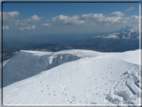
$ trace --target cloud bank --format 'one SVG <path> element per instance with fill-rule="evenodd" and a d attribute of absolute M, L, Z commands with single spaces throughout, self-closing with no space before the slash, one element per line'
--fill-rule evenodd
<path fill-rule="evenodd" d="M 18 18 L 20 15 L 18 11 L 13 11 L 11 12 L 3 12 L 3 21 L 4 23 L 9 22 L 11 22 Z M 0 13 L 0 22 L 1 20 L 1 11 Z"/>
<path fill-rule="evenodd" d="M 86 25 L 88 26 L 93 24 L 93 26 L 98 25 L 96 24 L 107 25 L 111 25 L 113 24 L 117 25 L 115 24 L 119 25 L 128 26 L 135 27 L 139 25 L 139 16 L 133 15 L 135 16 L 125 17 L 125 14 L 123 12 L 117 11 L 115 12 L 110 13 L 112 14 L 106 15 L 101 14 L 103 13 L 97 14 L 92 13 L 88 14 L 78 15 L 68 16 L 62 15 L 56 16 L 52 18 L 47 20 L 47 22 L 52 22 L 59 25 Z"/>
<path fill-rule="evenodd" d="M 46 21 L 51 22 L 56 22 L 61 25 L 79 25 L 84 24 L 87 20 L 96 19 L 103 18 L 104 17 L 103 14 L 96 14 L 90 13 L 92 14 L 84 14 L 81 16 L 77 15 L 71 16 L 73 17 L 62 15 L 60 15 L 52 18 L 52 19 Z"/>
<path fill-rule="evenodd" d="M 34 25 L 28 25 L 30 26 L 18 28 L 17 30 L 30 30 L 35 29 L 36 26 Z"/>
<path fill-rule="evenodd" d="M 33 15 L 32 17 L 31 15 L 31 18 L 23 20 L 22 21 L 18 20 L 15 22 L 15 25 L 27 25 L 33 22 L 35 22 L 39 21 L 45 17 L 38 17 L 37 15 Z"/>
<path fill-rule="evenodd" d="M 44 23 L 40 25 L 45 26 L 51 26 L 55 27 L 57 25 L 68 26 L 72 25 L 76 26 L 80 25 L 85 26 L 88 28 L 91 28 L 99 26 L 108 26 L 109 28 L 109 25 L 116 26 L 116 27 L 120 25 L 122 29 L 123 28 L 127 26 L 133 28 L 129 30 L 132 32 L 137 30 L 135 29 L 138 29 L 139 23 L 139 16 L 135 15 L 128 17 L 126 17 L 124 13 L 120 11 L 115 11 L 117 12 L 113 12 L 107 15 L 105 15 L 101 13 L 91 13 L 79 15 L 75 15 L 71 16 L 63 15 L 63 14 L 53 17 L 50 19 L 49 19 L 45 21 L 50 23 Z M 37 22 L 42 20 L 45 17 L 39 17 L 38 15 L 34 15 L 27 19 L 21 20 L 16 20 L 20 15 L 18 11 L 13 11 L 11 12 L 3 12 L 3 16 L 4 22 L 9 22 L 16 21 L 12 23 L 14 24 L 12 25 L 21 25 L 21 27 L 17 29 L 20 30 L 30 30 L 35 29 L 35 25 L 31 25 L 31 23 Z M 4 31 L 6 29 L 9 29 L 9 26 L 7 26 L 3 27 Z M 129 11 L 133 9 L 135 7 L 130 7 L 130 8 L 126 10 Z M 27 25 L 26 27 L 22 27 L 23 25 Z"/>

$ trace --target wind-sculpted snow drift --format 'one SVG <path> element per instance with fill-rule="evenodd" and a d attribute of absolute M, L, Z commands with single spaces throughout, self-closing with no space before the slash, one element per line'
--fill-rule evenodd
<path fill-rule="evenodd" d="M 139 105 L 141 98 L 140 92 L 141 88 L 139 62 L 139 50 L 120 53 L 104 53 L 86 50 L 65 50 L 67 51 L 53 52 L 48 52 L 26 51 L 21 51 L 15 56 L 8 61 L 4 66 L 4 77 L 3 100 L 5 105 L 11 104 L 15 105 L 16 104 L 40 104 L 38 105 L 47 104 L 90 104 L 94 105 L 101 104 L 109 105 L 112 104 L 119 105 L 123 104 L 130 105 Z"/>

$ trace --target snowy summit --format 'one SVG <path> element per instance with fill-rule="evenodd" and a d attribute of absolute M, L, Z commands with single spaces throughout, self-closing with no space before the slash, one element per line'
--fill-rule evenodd
<path fill-rule="evenodd" d="M 99 52 L 87 50 L 68 50 L 56 52 L 49 52 L 27 51 L 23 50 L 4 63 L 3 70 L 3 86 L 4 84 L 3 93 L 3 101 L 4 105 L 54 105 L 58 104 L 65 105 L 122 105 L 140 105 L 141 98 L 140 94 L 141 88 L 140 81 L 139 56 L 140 50 L 131 51 L 123 52 Z"/>

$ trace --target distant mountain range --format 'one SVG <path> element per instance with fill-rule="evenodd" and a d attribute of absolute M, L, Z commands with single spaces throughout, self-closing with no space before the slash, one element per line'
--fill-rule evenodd
<path fill-rule="evenodd" d="M 138 31 L 136 32 L 116 32 L 104 35 L 94 37 L 92 38 L 97 38 L 110 39 L 110 38 L 117 39 L 139 39 L 139 32 Z"/>
<path fill-rule="evenodd" d="M 57 51 L 71 49 L 82 49 L 98 51 L 103 52 L 122 52 L 126 51 L 139 49 L 139 33 L 138 31 L 132 32 L 126 30 L 120 31 L 119 31 L 107 34 L 100 35 L 96 36 L 91 36 L 93 37 L 88 36 L 88 38 L 79 39 L 74 38 L 74 40 L 70 40 L 62 38 L 62 41 L 58 40 L 57 42 L 48 42 L 48 39 L 47 42 L 29 42 L 25 41 L 21 42 L 22 41 L 18 42 L 5 42 L 4 40 L 3 49 L 3 60 L 8 59 L 14 55 L 15 55 L 15 52 L 21 50 L 30 50 L 47 51 L 55 52 Z M 75 37 L 74 34 L 73 37 Z M 47 39 L 43 40 L 46 41 L 46 40 Z"/>

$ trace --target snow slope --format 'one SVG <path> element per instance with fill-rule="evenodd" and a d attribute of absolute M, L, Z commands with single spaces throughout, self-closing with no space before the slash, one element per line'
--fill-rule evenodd
<path fill-rule="evenodd" d="M 53 104 L 76 104 L 80 105 L 81 104 L 86 105 L 103 104 L 108 105 L 113 104 L 118 105 L 125 104 L 129 105 L 133 104 L 139 105 L 141 97 L 140 94 L 141 84 L 140 86 L 139 52 L 140 50 L 131 51 L 120 53 L 107 53 L 109 52 L 104 53 L 86 50 L 67 50 L 53 53 L 49 52 L 22 51 L 21 51 L 4 65 L 4 82 L 5 86 L 3 89 L 3 97 L 4 105 L 10 105 L 8 104 L 17 105 L 31 105 L 36 104 L 34 105 Z"/>

